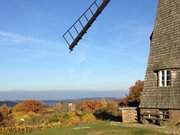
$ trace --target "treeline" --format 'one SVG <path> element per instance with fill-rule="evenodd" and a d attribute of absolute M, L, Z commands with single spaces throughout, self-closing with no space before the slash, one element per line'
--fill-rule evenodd
<path fill-rule="evenodd" d="M 38 125 L 43 125 L 56 124 L 54 123 L 61 125 L 69 125 L 81 123 L 87 123 L 92 122 L 96 120 L 96 113 L 101 110 L 106 111 L 110 113 L 117 113 L 118 109 L 118 102 L 113 101 L 109 101 L 105 99 L 101 99 L 103 100 L 93 100 L 83 101 L 77 104 L 70 103 L 65 105 L 64 103 L 58 103 L 51 106 L 49 106 L 39 101 L 33 100 L 28 100 L 21 102 L 17 104 L 13 107 L 12 108 L 7 106 L 8 105 L 2 105 L 0 108 L 0 126 L 3 127 L 21 126 Z"/>
<path fill-rule="evenodd" d="M 50 106 L 40 101 L 34 100 L 26 100 L 16 104 L 14 107 L 8 107 L 8 106 L 4 104 L 5 105 L 0 106 L 0 127 L 4 127 L 31 126 L 37 126 L 45 127 L 48 125 L 51 127 L 50 125 L 59 126 L 67 126 L 75 124 L 84 123 L 88 123 L 96 121 L 97 119 L 106 120 L 121 121 L 121 114 L 119 111 L 119 107 L 132 105 L 132 104 L 136 106 L 139 104 L 140 100 L 140 95 L 143 89 L 144 83 L 143 81 L 137 81 L 129 90 L 129 94 L 125 97 L 121 99 L 117 100 L 109 100 L 105 99 L 97 100 L 88 100 L 82 101 L 78 103 L 66 103 L 60 102 Z"/>

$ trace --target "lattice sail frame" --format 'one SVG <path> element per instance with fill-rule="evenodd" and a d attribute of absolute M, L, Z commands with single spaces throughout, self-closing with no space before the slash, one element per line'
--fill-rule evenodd
<path fill-rule="evenodd" d="M 105 8 L 108 4 L 111 1 L 109 0 L 95 0 L 87 9 L 75 22 L 63 35 L 64 40 L 65 40 L 69 47 L 70 51 L 73 51 L 74 48 L 82 38 L 84 35 L 95 21 L 97 18 Z"/>

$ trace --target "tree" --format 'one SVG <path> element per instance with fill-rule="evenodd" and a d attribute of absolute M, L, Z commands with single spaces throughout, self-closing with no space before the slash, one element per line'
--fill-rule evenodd
<path fill-rule="evenodd" d="M 5 104 L 1 106 L 0 109 L 0 126 L 12 126 L 13 124 L 13 119 L 11 113 L 10 109 L 11 110 L 6 104 Z"/>
<path fill-rule="evenodd" d="M 143 92 L 144 85 L 144 81 L 140 81 L 140 80 L 136 82 L 135 85 L 130 87 L 129 92 L 128 100 L 136 101 L 140 102 L 140 97 L 142 90 Z"/>
<path fill-rule="evenodd" d="M 0 124 L 1 126 L 1 122 L 3 121 L 3 116 L 1 112 L 0 113 Z"/>
<path fill-rule="evenodd" d="M 113 115 L 118 115 L 119 111 L 119 107 L 117 102 L 115 101 L 109 101 L 106 109 L 107 111 L 108 112 L 112 114 Z"/>
<path fill-rule="evenodd" d="M 99 101 L 93 100 L 85 101 L 80 103 L 80 108 L 82 111 L 94 113 L 95 112 L 98 110 L 99 110 L 103 109 L 107 107 L 107 103 L 105 99 L 103 99 Z"/>
<path fill-rule="evenodd" d="M 119 100 L 119 106 L 123 107 L 128 106 L 135 106 L 137 107 L 139 105 L 140 101 L 141 92 L 143 91 L 144 85 L 144 81 L 137 80 L 139 81 L 136 81 L 134 85 L 129 88 L 129 94 L 125 97 Z"/>
<path fill-rule="evenodd" d="M 8 116 L 10 112 L 10 111 L 9 107 L 5 104 L 1 106 L 0 109 L 0 113 L 1 113 L 3 117 L 8 117 Z"/>
<path fill-rule="evenodd" d="M 13 111 L 18 112 L 26 112 L 24 113 L 32 112 L 37 113 L 43 108 L 43 104 L 39 101 L 33 100 L 26 100 L 22 102 L 17 104 L 13 109 Z"/>

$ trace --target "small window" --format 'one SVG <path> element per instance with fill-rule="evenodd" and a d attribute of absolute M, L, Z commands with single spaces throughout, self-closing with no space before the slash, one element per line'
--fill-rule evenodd
<path fill-rule="evenodd" d="M 171 72 L 169 71 L 167 71 L 167 86 L 171 86 Z"/>
<path fill-rule="evenodd" d="M 159 70 L 158 73 L 158 83 L 159 87 L 166 87 L 171 86 L 171 71 L 167 70 Z"/>

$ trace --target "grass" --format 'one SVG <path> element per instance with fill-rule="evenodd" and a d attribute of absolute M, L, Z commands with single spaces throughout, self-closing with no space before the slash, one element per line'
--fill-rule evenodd
<path fill-rule="evenodd" d="M 131 126 L 133 127 L 127 126 L 122 125 L 124 124 L 115 125 L 111 125 L 110 122 L 95 122 L 97 123 L 86 125 L 81 125 L 72 127 L 68 127 L 53 129 L 49 129 L 41 131 L 35 132 L 29 135 L 169 135 L 161 132 L 160 132 L 154 128 L 138 127 Z"/>

